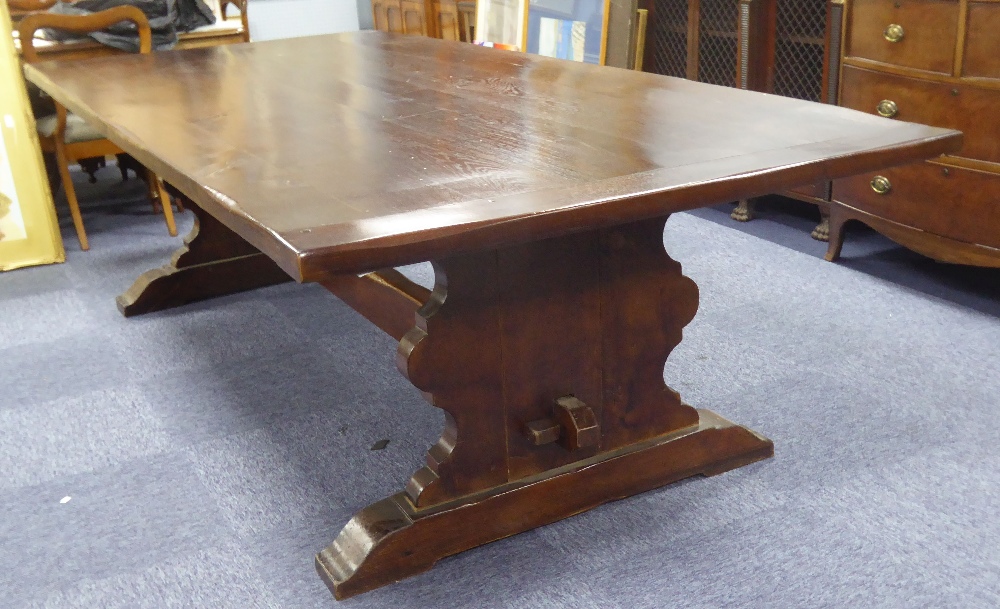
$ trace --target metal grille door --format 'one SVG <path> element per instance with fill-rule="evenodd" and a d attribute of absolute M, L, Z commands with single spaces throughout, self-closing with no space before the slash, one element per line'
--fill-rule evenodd
<path fill-rule="evenodd" d="M 737 34 L 739 7 L 737 0 L 701 0 L 700 9 L 698 81 L 731 87 L 736 86 L 736 64 L 738 56 Z"/>
<path fill-rule="evenodd" d="M 687 54 L 688 0 L 657 0 L 651 12 L 647 35 L 647 43 L 652 61 L 644 68 L 651 72 L 678 77 L 686 77 Z"/>
<path fill-rule="evenodd" d="M 826 0 L 777 0 L 777 14 L 774 68 L 774 94 L 812 101 L 823 101 L 822 82 L 826 9 Z"/>

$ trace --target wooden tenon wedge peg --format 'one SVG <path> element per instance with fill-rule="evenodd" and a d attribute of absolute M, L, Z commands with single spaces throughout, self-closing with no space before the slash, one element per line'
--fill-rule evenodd
<path fill-rule="evenodd" d="M 528 434 L 536 446 L 558 441 L 565 448 L 572 451 L 584 448 L 597 446 L 600 439 L 600 426 L 592 409 L 574 396 L 567 396 L 557 399 L 552 417 L 529 422 L 526 426 Z"/>

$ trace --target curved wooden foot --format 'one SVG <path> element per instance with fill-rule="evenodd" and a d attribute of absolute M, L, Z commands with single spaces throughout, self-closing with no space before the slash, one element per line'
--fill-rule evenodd
<path fill-rule="evenodd" d="M 127 317 L 170 308 L 215 297 L 291 281 L 290 277 L 269 258 L 189 200 L 187 204 L 195 214 L 195 224 L 184 245 L 174 253 L 170 264 L 143 273 L 128 290 L 116 298 L 117 305 L 122 314 Z M 168 201 L 161 188 L 160 193 Z"/>
<path fill-rule="evenodd" d="M 826 255 L 824 256 L 825 260 L 832 262 L 837 260 L 840 256 L 844 240 L 844 226 L 848 219 L 839 205 L 835 203 L 831 205 L 829 214 L 827 218 L 828 224 L 828 247 Z"/>
<path fill-rule="evenodd" d="M 731 218 L 736 221 L 745 222 L 749 221 L 753 219 L 756 205 L 756 201 L 752 199 L 741 199 L 738 203 L 735 209 L 731 214 Z"/>
<path fill-rule="evenodd" d="M 128 317 L 176 307 L 212 298 L 291 281 L 290 277 L 266 256 L 259 254 L 177 269 L 170 264 L 143 273 L 128 290 L 116 298 L 117 307 L 124 317 Z"/>
<path fill-rule="evenodd" d="M 417 509 L 404 492 L 366 507 L 351 520 L 333 543 L 316 556 L 315 567 L 337 599 L 344 599 L 429 570 L 441 558 L 574 515 L 606 503 L 698 474 L 712 476 L 774 455 L 772 442 L 709 411 L 700 409 L 698 425 L 608 453 L 604 453 L 537 476 L 498 486 L 485 493 L 461 498 L 423 510 Z"/>

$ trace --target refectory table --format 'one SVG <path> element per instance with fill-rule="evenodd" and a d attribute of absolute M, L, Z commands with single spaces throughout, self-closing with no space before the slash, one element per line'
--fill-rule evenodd
<path fill-rule="evenodd" d="M 437 559 L 696 474 L 714 475 L 773 455 L 772 442 L 715 414 L 688 406 L 663 381 L 664 362 L 698 307 L 698 289 L 663 249 L 663 228 L 668 214 L 932 157 L 959 148 L 962 134 L 862 114 L 851 110 L 654 75 L 423 38 L 369 32 L 27 66 L 26 76 L 185 194 L 199 218 L 196 228 L 169 265 L 146 273 L 118 301 L 127 316 L 284 281 L 318 282 L 399 341 L 396 366 L 446 417 L 445 430 L 403 491 L 360 511 L 316 558 L 317 569 L 338 599 L 351 596 L 429 569 Z M 432 291 L 412 283 L 392 267 L 432 260 L 437 279 Z"/>

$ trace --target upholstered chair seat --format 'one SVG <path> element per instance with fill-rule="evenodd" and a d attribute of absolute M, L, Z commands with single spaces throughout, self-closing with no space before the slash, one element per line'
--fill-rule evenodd
<path fill-rule="evenodd" d="M 83 119 L 77 115 L 68 112 L 66 122 L 66 128 L 64 136 L 64 140 L 67 144 L 91 141 L 103 139 L 105 137 Z M 55 132 L 57 124 L 57 115 L 54 114 L 36 119 L 37 130 L 40 136 L 47 137 L 52 137 Z"/>

